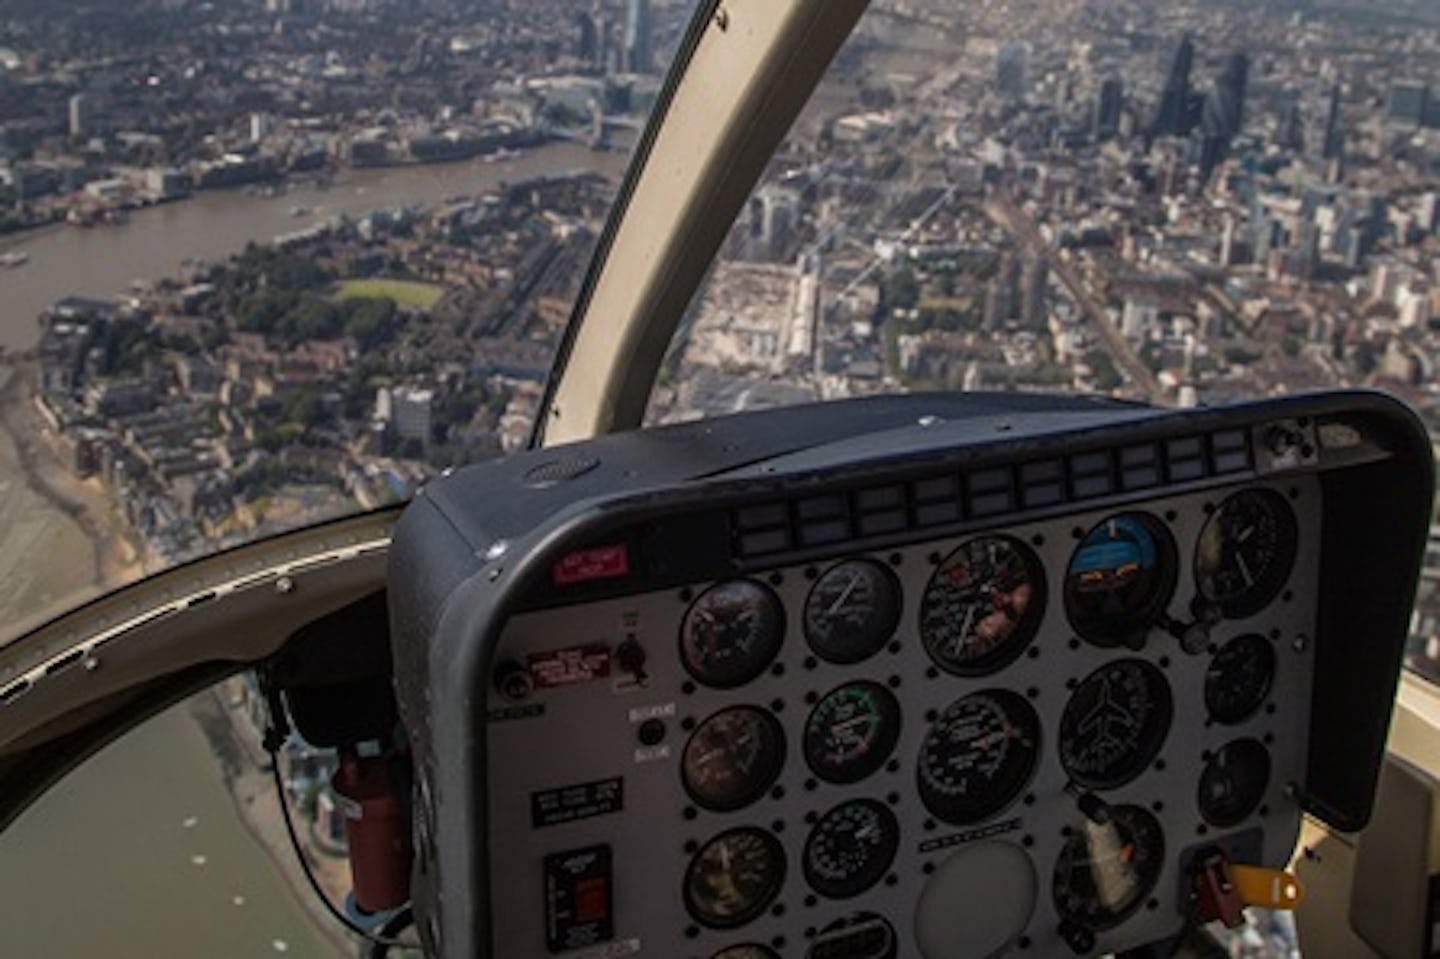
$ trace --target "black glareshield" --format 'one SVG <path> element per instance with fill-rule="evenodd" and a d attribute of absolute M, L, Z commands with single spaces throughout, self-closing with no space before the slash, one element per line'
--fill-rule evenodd
<path fill-rule="evenodd" d="M 402 517 L 391 552 L 389 604 L 396 692 L 416 760 L 416 917 L 433 954 L 487 956 L 717 954 L 738 943 L 806 942 L 811 950 L 868 948 L 978 955 L 1026 936 L 1042 955 L 1061 947 L 1060 926 L 1114 951 L 1173 936 L 1180 922 L 1178 865 L 1199 831 L 1218 841 L 1234 834 L 1266 865 L 1284 865 L 1306 811 L 1345 831 L 1368 821 L 1429 523 L 1434 474 L 1428 437 L 1408 409 L 1379 393 L 1318 394 L 1218 409 L 1166 411 L 1090 399 L 966 394 L 876 398 L 750 414 L 611 437 L 473 467 L 428 486 Z M 1004 886 L 993 897 L 1017 904 L 952 922 L 944 906 L 984 874 Z M 1132 854 L 1102 898 L 1083 859 L 1118 843 Z"/>

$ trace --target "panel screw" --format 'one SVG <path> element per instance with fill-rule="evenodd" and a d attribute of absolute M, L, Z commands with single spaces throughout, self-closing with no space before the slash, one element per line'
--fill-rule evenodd
<path fill-rule="evenodd" d="M 276 592 L 282 595 L 287 595 L 295 591 L 295 584 L 292 578 L 288 576 L 281 576 L 276 581 L 275 586 Z"/>
<path fill-rule="evenodd" d="M 727 10 L 723 7 L 718 7 L 714 19 L 719 30 L 723 32 L 728 30 L 729 22 L 729 15 Z"/>
<path fill-rule="evenodd" d="M 93 672 L 99 669 L 101 664 L 99 659 L 91 655 L 87 655 L 82 662 L 83 668 L 89 672 Z"/>
<path fill-rule="evenodd" d="M 1303 653 L 1307 651 L 1309 643 L 1308 637 L 1304 634 L 1298 634 L 1292 642 L 1292 648 L 1295 653 Z"/>

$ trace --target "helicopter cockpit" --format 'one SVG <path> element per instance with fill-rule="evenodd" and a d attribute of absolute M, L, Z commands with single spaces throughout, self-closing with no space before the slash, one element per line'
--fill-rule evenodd
<path fill-rule="evenodd" d="M 334 777 L 353 891 L 341 920 L 370 954 L 577 959 L 953 959 L 957 957 L 1218 955 L 1212 931 L 1243 925 L 1247 908 L 1294 912 L 1306 956 L 1420 956 L 1434 951 L 1439 704 L 1402 672 L 1434 504 L 1434 457 L 1425 424 L 1401 400 L 1349 388 L 1175 409 L 1120 398 L 974 390 L 859 396 L 641 428 L 648 400 L 692 299 L 770 159 L 868 5 L 862 0 L 709 0 L 693 13 L 575 304 L 528 451 L 443 472 L 406 504 L 208 556 L 95 600 L 0 648 L 0 827 L 124 731 L 219 678 L 254 668 L 272 755 L 290 733 L 340 756 Z"/>

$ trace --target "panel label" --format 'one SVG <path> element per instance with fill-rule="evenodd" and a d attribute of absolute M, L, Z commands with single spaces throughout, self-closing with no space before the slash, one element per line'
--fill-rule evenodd
<path fill-rule="evenodd" d="M 1021 827 L 1021 820 L 1017 818 L 991 824 L 980 828 L 927 841 L 919 845 L 918 851 L 923 854 L 992 837 L 1017 830 Z"/>
<path fill-rule="evenodd" d="M 575 551 L 561 558 L 553 567 L 553 578 L 556 586 L 567 586 L 597 580 L 613 579 L 629 575 L 628 553 L 625 544 L 613 545 Z"/>
<path fill-rule="evenodd" d="M 623 807 L 623 777 L 609 779 L 531 793 L 532 828 L 542 828 L 567 823 L 621 811 Z"/>
<path fill-rule="evenodd" d="M 537 687 L 550 688 L 584 683 L 607 677 L 610 673 L 611 654 L 609 647 L 603 644 L 595 643 L 529 655 L 528 661 L 529 671 Z"/>

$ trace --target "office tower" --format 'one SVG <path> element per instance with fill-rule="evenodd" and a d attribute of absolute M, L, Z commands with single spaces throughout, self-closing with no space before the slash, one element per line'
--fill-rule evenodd
<path fill-rule="evenodd" d="M 1170 59 L 1165 82 L 1150 133 L 1156 136 L 1168 135 L 1185 136 L 1193 129 L 1193 95 L 1189 85 L 1194 56 L 1193 38 L 1187 33 L 1182 39 Z"/>
<path fill-rule="evenodd" d="M 92 135 L 94 128 L 95 107 L 93 98 L 89 95 L 81 93 L 71 97 L 69 101 L 69 131 L 71 136 L 75 138 L 83 138 Z"/>
<path fill-rule="evenodd" d="M 995 64 L 997 93 L 1005 97 L 1015 99 L 1021 98 L 1025 92 L 1025 63 L 1026 55 L 1024 47 L 1019 44 L 1012 43 L 1001 46 L 997 52 Z"/>
<path fill-rule="evenodd" d="M 1037 331 L 1046 329 L 1048 321 L 1048 302 L 1047 298 L 1049 265 L 1046 256 L 1037 256 L 1028 260 L 1025 265 L 1022 286 L 1021 321 L 1023 328 Z"/>
<path fill-rule="evenodd" d="M 652 70 L 651 35 L 652 29 L 650 0 L 628 0 L 626 21 L 625 42 L 626 66 L 629 71 L 635 73 L 648 73 Z"/>
<path fill-rule="evenodd" d="M 1116 136 L 1119 130 L 1124 98 L 1123 82 L 1117 77 L 1109 77 L 1103 81 L 1097 93 L 1094 108 L 1092 131 L 1097 140 L 1107 140 Z"/>
<path fill-rule="evenodd" d="M 1277 145 L 1286 150 L 1296 153 L 1303 152 L 1305 142 L 1303 113 L 1298 99 L 1287 104 L 1284 108 L 1281 115 L 1277 135 Z"/>
<path fill-rule="evenodd" d="M 1321 147 L 1323 160 L 1337 160 L 1343 157 L 1344 137 L 1340 114 L 1341 86 L 1338 79 L 1331 89 L 1328 99 L 1326 116 Z"/>
<path fill-rule="evenodd" d="M 1243 126 L 1246 95 L 1249 71 L 1249 60 L 1246 54 L 1238 52 L 1227 57 L 1210 99 L 1215 103 L 1216 119 L 1222 125 L 1225 135 L 1232 138 L 1240 132 Z"/>
<path fill-rule="evenodd" d="M 574 53 L 576 58 L 586 63 L 593 63 L 596 59 L 599 45 L 597 27 L 595 18 L 589 13 L 584 11 L 579 11 L 574 16 L 575 44 Z"/>

